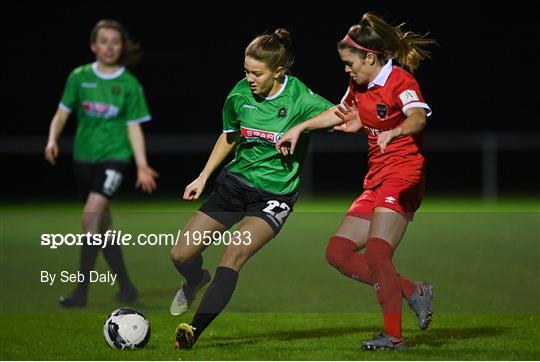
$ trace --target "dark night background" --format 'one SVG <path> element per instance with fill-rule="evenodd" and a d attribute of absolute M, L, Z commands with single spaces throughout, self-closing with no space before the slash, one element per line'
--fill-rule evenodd
<path fill-rule="evenodd" d="M 538 21 L 535 13 L 515 2 L 499 5 L 465 2 L 370 1 L 307 3 L 283 2 L 233 2 L 229 3 L 189 2 L 102 3 L 73 1 L 67 4 L 15 2 L 4 5 L 4 56 L 10 64 L 3 71 L 3 123 L 1 157 L 12 176 L 12 188 L 3 195 L 8 198 L 47 194 L 51 197 L 74 194 L 71 180 L 69 154 L 63 154 L 55 169 L 43 162 L 42 150 L 46 142 L 49 124 L 60 98 L 67 74 L 76 66 L 93 61 L 88 42 L 90 30 L 101 18 L 113 18 L 123 23 L 134 40 L 140 43 L 143 51 L 143 61 L 132 70 L 144 86 L 153 119 L 144 129 L 149 141 L 149 161 L 161 173 L 159 194 L 179 193 L 201 170 L 208 153 L 156 152 L 152 149 L 152 137 L 165 134 L 183 139 L 193 133 L 217 137 L 221 130 L 221 107 L 228 92 L 243 75 L 243 49 L 255 35 L 282 27 L 291 31 L 296 58 L 292 72 L 316 92 L 337 103 L 346 89 L 347 78 L 334 46 L 365 11 L 372 11 L 394 24 L 406 22 L 404 29 L 428 34 L 440 43 L 431 47 L 432 59 L 423 62 L 416 74 L 425 99 L 434 111 L 426 130 L 428 167 L 428 191 L 451 193 L 481 193 L 482 175 L 482 150 L 467 145 L 488 132 L 504 140 L 506 136 L 519 146 L 520 133 L 527 136 L 522 143 L 532 143 L 532 148 L 512 146 L 497 152 L 500 192 L 522 191 L 538 193 L 540 178 L 535 170 L 539 152 L 540 121 L 536 109 L 539 98 L 533 87 L 540 47 Z M 338 154 L 316 151 L 313 157 L 314 191 L 335 191 L 336 175 L 343 181 L 338 187 L 358 194 L 367 159 L 361 151 Z M 72 135 L 77 121 L 72 117 L 62 135 Z M 462 149 L 440 148 L 434 140 L 456 145 L 465 144 Z M 337 145 L 350 136 L 336 135 L 330 140 Z M 429 134 L 438 134 L 432 140 L 430 152 Z M 525 176 L 515 181 L 516 172 Z M 133 191 L 124 185 L 128 195 Z"/>

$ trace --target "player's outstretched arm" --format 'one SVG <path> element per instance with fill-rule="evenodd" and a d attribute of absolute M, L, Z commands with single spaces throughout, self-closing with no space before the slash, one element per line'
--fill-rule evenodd
<path fill-rule="evenodd" d="M 148 165 L 146 154 L 146 149 L 144 135 L 140 123 L 128 124 L 128 136 L 131 144 L 137 168 L 137 180 L 135 186 L 137 188 L 141 188 L 144 192 L 151 193 L 158 187 L 155 179 L 159 176 L 157 172 Z"/>
<path fill-rule="evenodd" d="M 337 107 L 335 106 L 308 120 L 295 126 L 282 135 L 281 139 L 275 146 L 278 153 L 284 155 L 293 154 L 300 135 L 304 132 L 333 127 L 344 122 L 335 112 Z"/>
<path fill-rule="evenodd" d="M 69 113 L 62 109 L 63 108 L 58 108 L 55 114 L 52 119 L 50 126 L 49 131 L 48 141 L 44 151 L 45 158 L 50 164 L 55 165 L 56 159 L 59 153 L 59 149 L 57 141 L 69 117 Z"/>
<path fill-rule="evenodd" d="M 185 188 L 183 199 L 190 201 L 197 200 L 203 191 L 207 180 L 210 176 L 219 166 L 234 148 L 239 138 L 238 132 L 229 132 L 227 133 L 222 133 L 218 139 L 215 145 L 203 170 L 197 178 Z"/>
<path fill-rule="evenodd" d="M 401 136 L 405 136 L 417 134 L 423 130 L 426 124 L 426 112 L 424 108 L 410 108 L 406 113 L 407 118 L 405 120 L 400 126 L 395 128 L 388 131 L 381 132 L 378 136 L 377 142 L 383 154 L 388 144 L 394 139 Z"/>

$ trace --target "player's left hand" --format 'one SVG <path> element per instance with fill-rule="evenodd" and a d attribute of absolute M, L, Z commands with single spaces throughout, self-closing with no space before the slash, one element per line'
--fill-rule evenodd
<path fill-rule="evenodd" d="M 137 166 L 137 180 L 135 186 L 137 188 L 141 188 L 144 192 L 148 193 L 152 193 L 157 187 L 156 178 L 160 176 L 156 171 L 149 166 Z"/>
<path fill-rule="evenodd" d="M 357 106 L 355 100 L 350 107 L 346 104 L 342 104 L 338 105 L 335 109 L 334 114 L 340 118 L 343 122 L 342 124 L 334 127 L 333 129 L 339 131 L 350 133 L 354 133 L 358 132 L 363 129 L 363 125 L 357 110 Z"/>
<path fill-rule="evenodd" d="M 393 139 L 401 135 L 401 128 L 396 128 L 391 130 L 385 131 L 383 132 L 378 135 L 377 143 L 380 148 L 383 154 L 387 146 L 391 141 Z"/>

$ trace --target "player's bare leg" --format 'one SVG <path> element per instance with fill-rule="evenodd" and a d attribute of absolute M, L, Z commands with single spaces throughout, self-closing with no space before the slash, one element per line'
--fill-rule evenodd
<path fill-rule="evenodd" d="M 239 245 L 229 245 L 225 250 L 220 262 L 219 266 L 229 268 L 239 272 L 248 259 L 252 256 L 271 240 L 274 236 L 274 232 L 267 222 L 261 218 L 247 216 L 240 223 L 237 230 L 240 235 L 242 243 Z"/>
<path fill-rule="evenodd" d="M 375 237 L 380 238 L 388 242 L 395 251 L 402 239 L 408 225 L 408 221 L 399 213 L 390 209 L 382 207 L 376 207 L 373 211 L 368 238 Z"/>
<path fill-rule="evenodd" d="M 204 235 L 205 231 L 211 234 L 216 231 L 221 232 L 225 231 L 226 227 L 209 216 L 199 211 L 188 221 L 185 227 L 181 232 L 172 249 L 170 256 L 173 263 L 179 272 L 186 280 L 179 288 L 172 301 L 170 307 L 170 313 L 175 316 L 181 315 L 187 311 L 195 299 L 197 291 L 199 290 L 210 281 L 210 275 L 208 271 L 202 268 L 203 261 L 201 254 L 207 246 L 200 242 L 194 243 L 194 233 L 200 233 Z"/>
<path fill-rule="evenodd" d="M 99 193 L 91 192 L 89 194 L 83 210 L 83 216 L 82 225 L 84 232 L 89 232 L 93 234 L 97 234 L 103 231 L 107 223 L 110 223 L 110 214 L 107 212 L 109 208 L 109 199 Z"/>
<path fill-rule="evenodd" d="M 367 242 L 371 221 L 364 219 L 347 215 L 342 221 L 334 235 L 336 236 L 343 237 L 348 239 L 354 242 L 357 246 L 358 251 L 364 249 Z"/>
<path fill-rule="evenodd" d="M 196 256 L 203 252 L 206 247 L 203 243 L 194 243 L 193 238 L 194 232 L 199 232 L 203 233 L 206 231 L 212 232 L 216 231 L 221 232 L 225 231 L 226 227 L 211 217 L 200 211 L 197 211 L 190 219 L 182 230 L 171 251 L 170 257 L 174 264 L 186 264 Z"/>
<path fill-rule="evenodd" d="M 240 239 L 236 240 L 238 245 L 230 244 L 226 249 L 216 270 L 216 274 L 212 283 L 206 291 L 198 310 L 191 324 L 182 323 L 177 327 L 176 334 L 176 348 L 179 349 L 191 348 L 201 334 L 205 329 L 219 314 L 225 307 L 229 301 L 235 289 L 239 271 L 251 257 L 274 237 L 274 232 L 267 222 L 258 217 L 245 217 L 241 222 L 238 228 Z"/>

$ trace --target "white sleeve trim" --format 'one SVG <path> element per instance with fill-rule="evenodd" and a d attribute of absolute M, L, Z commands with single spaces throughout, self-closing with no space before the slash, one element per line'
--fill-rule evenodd
<path fill-rule="evenodd" d="M 347 97 L 348 96 L 350 91 L 350 87 L 348 87 L 346 92 L 344 96 L 342 98 L 340 102 L 341 105 L 345 105 L 344 101 Z"/>
<path fill-rule="evenodd" d="M 223 130 L 223 133 L 228 133 L 239 132 L 239 130 L 237 129 L 229 129 L 227 130 Z"/>
<path fill-rule="evenodd" d="M 127 121 L 127 124 L 138 124 L 150 121 L 153 118 L 149 115 L 138 119 L 132 120 Z"/>
<path fill-rule="evenodd" d="M 59 108 L 66 112 L 67 113 L 71 113 L 72 111 L 72 109 L 71 108 L 66 106 L 65 104 L 61 103 L 59 103 Z"/>
<path fill-rule="evenodd" d="M 412 102 L 407 104 L 402 108 L 402 112 L 405 113 L 408 109 L 413 108 L 422 108 L 426 109 L 427 113 L 427 117 L 431 116 L 432 112 L 430 108 L 426 103 L 422 102 Z"/>

